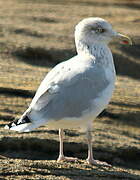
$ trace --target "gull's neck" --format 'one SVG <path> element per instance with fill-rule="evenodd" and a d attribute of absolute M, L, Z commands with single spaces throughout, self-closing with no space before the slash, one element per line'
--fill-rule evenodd
<path fill-rule="evenodd" d="M 110 63 L 111 66 L 114 66 L 112 55 L 112 54 L 107 44 L 103 42 L 96 42 L 91 44 L 87 44 L 80 41 L 77 41 L 76 44 L 77 51 L 78 55 L 83 56 L 87 56 L 91 57 L 90 59 L 94 60 L 95 63 L 103 65 L 107 65 L 107 67 Z"/>
<path fill-rule="evenodd" d="M 77 53 L 80 54 L 87 54 L 95 57 L 96 58 L 101 58 L 107 55 L 108 51 L 110 54 L 110 50 L 107 44 L 103 42 L 99 43 L 98 42 L 90 44 L 89 45 L 85 43 L 78 41 L 80 42 L 76 43 Z"/>

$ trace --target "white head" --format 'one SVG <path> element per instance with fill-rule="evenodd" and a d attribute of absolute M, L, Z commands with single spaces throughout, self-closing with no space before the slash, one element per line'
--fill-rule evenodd
<path fill-rule="evenodd" d="M 79 43 L 79 42 L 84 44 L 90 46 L 93 44 L 102 43 L 108 44 L 114 37 L 119 37 L 127 39 L 128 44 L 133 42 L 128 37 L 114 31 L 111 25 L 105 20 L 101 18 L 97 17 L 93 18 L 94 17 L 91 17 L 89 18 L 84 19 L 77 24 L 75 30 L 75 35 L 76 47 Z"/>

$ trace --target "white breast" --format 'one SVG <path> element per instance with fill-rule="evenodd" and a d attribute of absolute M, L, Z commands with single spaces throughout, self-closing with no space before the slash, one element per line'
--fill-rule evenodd
<path fill-rule="evenodd" d="M 96 104 L 96 105 L 98 108 L 97 112 L 98 111 L 102 111 L 108 104 L 112 96 L 115 86 L 116 74 L 114 65 L 113 58 L 111 60 L 113 61 L 109 62 L 108 66 L 105 66 L 104 68 L 106 77 L 109 82 L 109 85 L 101 92 L 99 97 L 93 100 L 93 103 Z"/>

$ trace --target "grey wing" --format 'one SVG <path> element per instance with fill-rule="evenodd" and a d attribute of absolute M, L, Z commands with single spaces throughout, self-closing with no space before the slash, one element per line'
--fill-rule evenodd
<path fill-rule="evenodd" d="M 69 82 L 67 82 L 67 86 L 65 86 L 65 80 L 63 83 L 59 84 L 54 88 L 52 86 L 52 90 L 49 91 L 51 92 L 45 92 L 38 100 L 35 104 L 34 106 L 34 110 L 38 112 L 39 116 L 43 119 L 53 119 L 57 120 L 70 117 L 80 117 L 83 112 L 84 111 L 90 108 L 91 104 L 91 100 L 97 98 L 102 91 L 103 90 L 107 87 L 109 82 L 108 81 L 105 77 L 105 74 L 103 69 L 96 67 L 98 68 L 91 68 L 84 72 L 79 74 L 77 74 L 71 78 Z M 49 102 L 48 100 L 49 97 Z"/>

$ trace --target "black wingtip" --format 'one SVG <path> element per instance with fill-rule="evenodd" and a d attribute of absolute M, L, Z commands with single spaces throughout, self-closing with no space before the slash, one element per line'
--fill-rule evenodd
<path fill-rule="evenodd" d="M 13 127 L 13 126 L 17 126 L 22 124 L 31 123 L 31 121 L 27 115 L 25 116 L 21 119 L 16 120 L 12 122 L 5 126 L 5 129 L 9 129 Z"/>
<path fill-rule="evenodd" d="M 31 123 L 31 121 L 27 115 L 22 119 L 21 124 L 27 123 Z"/>

